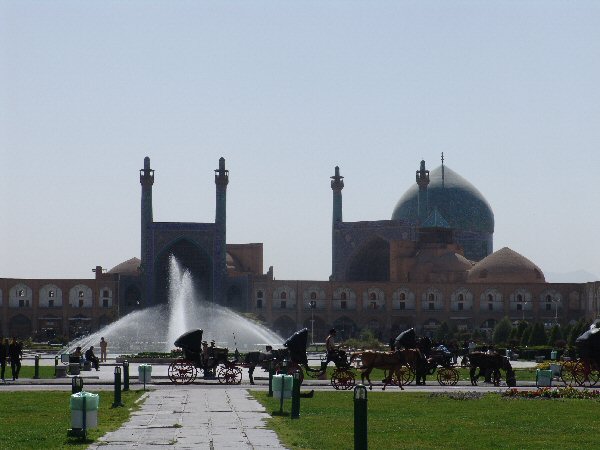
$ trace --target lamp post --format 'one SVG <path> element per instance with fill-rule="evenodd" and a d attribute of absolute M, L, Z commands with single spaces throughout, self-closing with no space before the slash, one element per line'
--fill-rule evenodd
<path fill-rule="evenodd" d="M 529 302 L 530 301 L 526 301 L 523 303 L 522 314 L 523 312 L 522 318 L 523 316 L 522 320 L 525 321 L 525 312 L 526 306 Z"/>
<path fill-rule="evenodd" d="M 555 305 L 555 324 L 558 324 L 558 308 L 560 301 L 560 299 L 552 299 L 552 301 Z"/>
<path fill-rule="evenodd" d="M 316 307 L 316 302 L 315 300 L 311 300 L 309 303 L 309 306 L 311 310 L 311 344 L 314 344 L 314 311 Z"/>

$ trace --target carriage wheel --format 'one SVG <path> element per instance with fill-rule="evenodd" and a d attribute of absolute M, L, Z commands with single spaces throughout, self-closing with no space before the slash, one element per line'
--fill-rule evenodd
<path fill-rule="evenodd" d="M 409 366 L 403 366 L 399 369 L 400 373 L 400 380 L 398 380 L 396 371 L 392 374 L 392 383 L 398 386 L 403 385 L 401 386 L 407 385 L 413 382 L 415 378 L 415 373 L 413 369 Z M 387 379 L 388 375 L 388 371 L 384 369 L 384 378 Z"/>
<path fill-rule="evenodd" d="M 170 364 L 168 368 L 168 376 L 171 381 L 176 384 L 187 384 L 191 383 L 195 380 L 196 376 L 196 369 L 193 364 L 189 361 L 184 359 L 178 359 Z"/>
<path fill-rule="evenodd" d="M 459 379 L 459 374 L 457 370 L 453 368 L 445 368 L 443 367 L 438 370 L 437 378 L 440 385 L 447 386 L 452 386 L 456 385 Z"/>
<path fill-rule="evenodd" d="M 333 387 L 337 390 L 348 390 L 353 388 L 355 384 L 355 375 L 351 370 L 347 369 L 338 369 L 336 368 L 333 373 L 331 377 L 331 383 Z"/>
<path fill-rule="evenodd" d="M 573 372 L 573 377 L 578 386 L 590 387 L 596 385 L 599 380 L 600 376 L 599 372 L 590 368 L 585 364 L 581 361 L 578 361 L 572 370 Z"/>
<path fill-rule="evenodd" d="M 575 377 L 575 372 L 574 370 L 577 364 L 577 361 L 571 362 L 570 361 L 562 364 L 561 367 L 560 376 L 563 382 L 568 386 L 572 386 L 577 384 Z"/>
<path fill-rule="evenodd" d="M 240 384 L 242 379 L 242 369 L 233 365 L 224 365 L 219 367 L 218 371 L 217 371 L 219 383 L 224 384 L 231 385 L 236 384 Z"/>

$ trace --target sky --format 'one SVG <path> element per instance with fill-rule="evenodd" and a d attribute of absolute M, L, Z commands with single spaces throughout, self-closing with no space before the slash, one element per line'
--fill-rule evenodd
<path fill-rule="evenodd" d="M 147 155 L 156 174 L 153 195 L 155 221 L 213 222 L 215 211 L 214 172 L 222 155 L 231 174 L 227 195 L 227 239 L 229 243 L 264 242 L 264 271 L 273 266 L 276 279 L 327 280 L 331 272 L 332 175 L 337 164 L 344 178 L 343 213 L 345 221 L 388 220 L 398 199 L 413 183 L 421 158 L 431 170 L 439 165 L 442 151 L 447 165 L 475 185 L 489 202 L 495 214 L 494 250 L 507 246 L 535 262 L 546 274 L 585 271 L 600 276 L 598 195 L 600 191 L 600 2 L 594 1 L 126 1 L 0 1 L 0 278 L 92 278 L 95 265 L 109 268 L 140 253 L 140 170 Z"/>

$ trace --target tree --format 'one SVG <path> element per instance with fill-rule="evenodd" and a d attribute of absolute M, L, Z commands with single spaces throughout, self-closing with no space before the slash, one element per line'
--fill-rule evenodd
<path fill-rule="evenodd" d="M 524 321 L 519 321 L 518 325 L 517 326 L 517 337 L 518 339 L 522 339 L 523 335 L 523 333 L 529 326 L 528 322 Z"/>
<path fill-rule="evenodd" d="M 507 317 L 505 317 L 497 323 L 494 329 L 493 334 L 493 344 L 503 344 L 507 342 L 511 333 L 513 328 L 510 319 Z"/>
<path fill-rule="evenodd" d="M 528 345 L 530 336 L 532 332 L 532 328 L 529 324 L 523 331 L 521 337 L 520 343 L 522 346 L 526 346 Z"/>
<path fill-rule="evenodd" d="M 551 346 L 555 346 L 557 341 L 562 340 L 563 338 L 561 330 L 561 327 L 557 324 L 555 324 L 551 329 L 548 341 L 548 345 Z"/>
<path fill-rule="evenodd" d="M 442 341 L 448 339 L 450 334 L 450 329 L 447 323 L 444 320 L 436 330 L 434 336 L 437 341 Z"/>
<path fill-rule="evenodd" d="M 538 322 L 533 326 L 531 334 L 529 338 L 528 346 L 533 346 L 546 345 L 548 338 L 545 331 L 544 326 Z"/>

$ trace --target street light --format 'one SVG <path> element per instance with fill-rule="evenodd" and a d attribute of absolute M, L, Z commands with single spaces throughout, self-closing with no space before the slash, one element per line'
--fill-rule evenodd
<path fill-rule="evenodd" d="M 555 305 L 555 324 L 558 324 L 558 319 L 557 321 L 558 315 L 558 307 L 561 300 L 559 299 L 561 298 L 555 299 L 553 297 L 552 301 Z"/>
<path fill-rule="evenodd" d="M 314 310 L 316 307 L 316 302 L 315 300 L 311 300 L 309 303 L 309 306 L 311 310 L 311 344 L 314 344 Z"/>
<path fill-rule="evenodd" d="M 523 316 L 522 320 L 525 321 L 525 310 L 526 306 L 529 302 L 530 301 L 525 301 L 523 304 L 522 311 L 523 315 L 521 316 Z"/>

